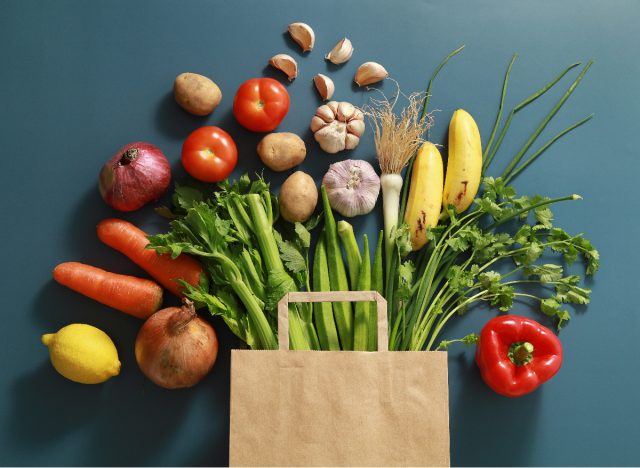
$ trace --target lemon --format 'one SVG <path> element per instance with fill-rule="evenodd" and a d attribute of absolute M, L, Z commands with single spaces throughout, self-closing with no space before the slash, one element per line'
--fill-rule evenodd
<path fill-rule="evenodd" d="M 98 328 L 85 324 L 71 324 L 62 328 L 56 333 L 42 335 L 43 344 L 48 347 L 51 361 L 54 368 L 63 376 L 75 382 L 86 384 L 94 384 L 101 383 L 119 374 L 121 365 L 115 345 L 108 335 Z"/>

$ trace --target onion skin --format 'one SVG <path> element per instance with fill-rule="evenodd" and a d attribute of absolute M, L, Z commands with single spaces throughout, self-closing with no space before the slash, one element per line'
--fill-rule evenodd
<path fill-rule="evenodd" d="M 119 150 L 102 168 L 99 179 L 99 188 L 101 196 L 108 205 L 117 210 L 127 212 L 136 210 L 150 202 L 158 199 L 168 189 L 171 179 L 171 169 L 168 161 L 160 149 L 151 144 L 142 142 L 135 142 L 126 145 Z"/>
<path fill-rule="evenodd" d="M 183 307 L 171 307 L 160 310 L 147 319 L 137 335 L 135 347 L 136 360 L 143 374 L 157 385 L 167 389 L 172 389 L 192 387 L 208 374 L 217 359 L 218 341 L 214 328 L 209 323 L 197 315 L 191 301 L 185 300 Z"/>

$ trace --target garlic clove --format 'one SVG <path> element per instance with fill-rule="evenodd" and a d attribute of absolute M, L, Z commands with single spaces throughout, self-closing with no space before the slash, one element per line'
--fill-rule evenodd
<path fill-rule="evenodd" d="M 288 24 L 288 31 L 293 40 L 302 48 L 303 52 L 307 52 L 312 50 L 314 46 L 315 42 L 315 34 L 312 28 L 308 25 L 304 23 L 300 22 Z"/>
<path fill-rule="evenodd" d="M 335 112 L 330 108 L 329 104 L 320 106 L 316 111 L 316 116 L 320 117 L 323 121 L 327 123 L 331 122 L 335 120 Z"/>
<path fill-rule="evenodd" d="M 356 108 L 356 112 L 354 114 L 353 119 L 363 120 L 364 122 L 364 115 L 362 111 L 360 109 Z"/>
<path fill-rule="evenodd" d="M 365 128 L 365 124 L 363 120 L 355 119 L 353 119 L 347 123 L 347 130 L 349 133 L 354 135 L 358 137 L 361 137 L 364 132 Z"/>
<path fill-rule="evenodd" d="M 335 154 L 345 149 L 347 135 L 346 132 L 346 126 L 335 120 L 333 122 L 325 126 L 314 133 L 314 138 L 319 144 L 322 150 L 330 154 Z"/>
<path fill-rule="evenodd" d="M 323 119 L 315 115 L 312 119 L 310 126 L 311 131 L 315 133 L 316 132 L 327 124 Z"/>
<path fill-rule="evenodd" d="M 345 122 L 352 118 L 355 112 L 356 108 L 351 104 L 347 102 L 340 102 L 337 108 L 336 115 L 338 120 Z"/>
<path fill-rule="evenodd" d="M 341 64 L 347 62 L 351 57 L 353 53 L 353 47 L 351 41 L 345 37 L 337 43 L 334 47 L 325 57 L 325 59 L 330 61 L 335 64 Z"/>
<path fill-rule="evenodd" d="M 345 148 L 343 149 L 350 150 L 354 149 L 357 145 L 358 145 L 360 140 L 358 136 L 354 135 L 355 134 L 348 133 L 345 138 Z"/>
<path fill-rule="evenodd" d="M 316 74 L 313 79 L 315 86 L 323 100 L 330 100 L 335 90 L 335 86 L 333 80 L 327 76 L 323 74 Z"/>
<path fill-rule="evenodd" d="M 337 112 L 337 111 L 339 103 L 336 101 L 331 101 L 327 103 L 326 106 L 330 108 L 334 115 L 334 119 Z"/>
<path fill-rule="evenodd" d="M 293 80 L 297 77 L 298 71 L 298 66 L 296 61 L 290 56 L 286 54 L 278 54 L 269 59 L 269 65 L 283 72 L 287 75 L 289 81 Z"/>
<path fill-rule="evenodd" d="M 354 79 L 355 83 L 360 87 L 369 85 L 381 81 L 389 76 L 389 74 L 383 66 L 375 62 L 365 62 L 357 69 Z"/>

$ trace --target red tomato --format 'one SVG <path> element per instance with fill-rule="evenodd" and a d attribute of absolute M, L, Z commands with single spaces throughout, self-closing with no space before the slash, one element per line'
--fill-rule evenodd
<path fill-rule="evenodd" d="M 219 127 L 211 126 L 204 126 L 191 133 L 183 143 L 182 152 L 182 164 L 186 171 L 193 177 L 204 182 L 218 182 L 224 180 L 230 175 L 237 163 L 237 148 L 231 136 Z"/>
<path fill-rule="evenodd" d="M 288 111 L 290 101 L 288 93 L 284 86 L 276 80 L 271 78 L 254 78 L 246 81 L 239 88 L 234 98 L 233 113 L 239 123 L 249 130 L 257 132 L 269 132 L 275 129 L 285 117 Z"/>

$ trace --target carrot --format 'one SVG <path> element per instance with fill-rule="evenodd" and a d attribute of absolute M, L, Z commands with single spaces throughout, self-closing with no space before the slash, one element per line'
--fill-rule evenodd
<path fill-rule="evenodd" d="M 57 265 L 53 271 L 53 277 L 55 281 L 75 291 L 110 307 L 142 319 L 146 319 L 160 308 L 162 304 L 163 290 L 158 284 L 150 280 L 109 272 L 96 267 L 76 262 L 67 262 Z"/>
<path fill-rule="evenodd" d="M 172 260 L 169 254 L 158 255 L 155 250 L 145 248 L 149 242 L 146 233 L 131 223 L 121 219 L 109 218 L 100 222 L 97 227 L 97 233 L 100 240 L 107 245 L 117 250 L 125 255 L 144 270 L 169 291 L 178 296 L 183 297 L 181 284 L 176 280 L 181 279 L 192 285 L 197 286 L 201 278 L 206 278 L 201 264 L 193 257 L 183 254 Z"/>

